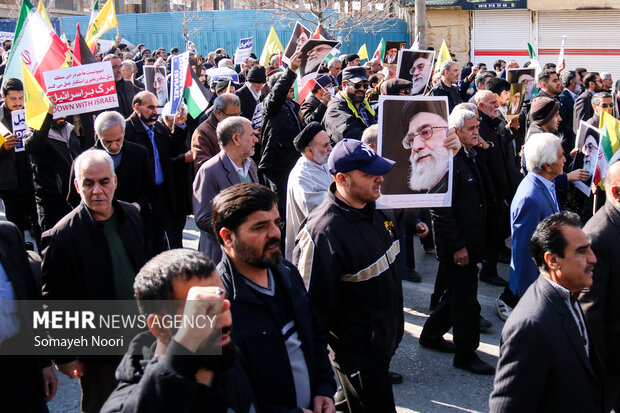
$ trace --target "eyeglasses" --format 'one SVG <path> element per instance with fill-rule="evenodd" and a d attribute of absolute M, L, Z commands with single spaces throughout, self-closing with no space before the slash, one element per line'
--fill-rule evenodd
<path fill-rule="evenodd" d="M 401 89 L 399 93 L 403 95 L 410 95 L 411 93 L 411 89 Z"/>
<path fill-rule="evenodd" d="M 360 89 L 361 88 L 366 89 L 369 87 L 369 83 L 366 81 L 361 81 L 363 82 L 359 82 L 351 85 L 356 89 Z"/>
<path fill-rule="evenodd" d="M 608 103 L 603 103 L 599 105 L 600 107 L 605 109 L 606 108 L 613 108 L 614 106 L 614 104 L 612 103 L 606 104 Z"/>
<path fill-rule="evenodd" d="M 403 147 L 406 149 L 411 149 L 413 145 L 415 138 L 419 136 L 424 142 L 428 141 L 433 135 L 435 129 L 441 129 L 447 132 L 448 127 L 432 127 L 428 126 L 423 129 L 417 134 L 410 133 L 406 135 L 402 142 Z"/>
<path fill-rule="evenodd" d="M 114 65 L 111 67 L 115 70 L 121 69 L 122 67 L 122 65 Z"/>

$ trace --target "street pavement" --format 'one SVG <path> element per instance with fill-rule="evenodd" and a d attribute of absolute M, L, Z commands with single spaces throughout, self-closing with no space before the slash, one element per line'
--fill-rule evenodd
<path fill-rule="evenodd" d="M 418 341 L 424 323 L 430 312 L 428 308 L 438 263 L 433 255 L 426 254 L 418 240 L 414 240 L 415 244 L 416 269 L 422 277 L 422 283 L 403 282 L 405 321 L 405 334 L 391 365 L 391 370 L 402 374 L 405 378 L 402 384 L 394 385 L 394 394 L 398 413 L 421 412 L 488 412 L 488 398 L 492 388 L 493 376 L 478 376 L 452 367 L 452 355 L 440 353 L 420 347 Z M 494 324 L 489 331 L 481 334 L 480 346 L 478 350 L 481 358 L 492 365 L 496 364 L 499 351 L 499 340 L 503 322 L 499 319 L 494 306 L 494 300 L 501 292 L 502 288 L 491 286 L 481 282 L 478 291 L 478 299 L 482 309 L 482 315 Z M 76 380 L 71 380 L 56 371 L 59 382 L 57 395 L 49 405 L 51 413 L 79 413 L 80 390 Z M 191 216 L 184 231 L 184 247 L 197 248 L 199 233 Z M 498 272 L 504 279 L 508 280 L 508 264 L 498 264 Z M 451 340 L 452 336 L 448 333 L 445 338 Z M 5 219 L 1 210 L 0 219 Z"/>

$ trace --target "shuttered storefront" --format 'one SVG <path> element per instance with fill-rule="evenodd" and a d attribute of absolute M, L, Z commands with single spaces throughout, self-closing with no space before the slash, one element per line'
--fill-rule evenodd
<path fill-rule="evenodd" d="M 541 63 L 552 62 L 557 62 L 562 35 L 567 35 L 565 54 L 566 68 L 573 69 L 580 66 L 592 71 L 603 72 L 611 72 L 614 81 L 620 79 L 620 51 L 619 34 L 620 10 L 592 10 L 584 11 L 575 10 L 571 11 L 538 12 L 538 52 Z"/>
<path fill-rule="evenodd" d="M 473 54 L 473 63 L 477 64 L 482 62 L 487 64 L 488 69 L 492 70 L 493 62 L 498 59 L 509 60 L 515 60 L 522 65 L 529 60 L 527 49 L 527 43 L 532 42 L 531 33 L 533 33 L 529 10 L 503 10 L 501 11 L 473 11 L 473 17 L 471 47 Z"/>

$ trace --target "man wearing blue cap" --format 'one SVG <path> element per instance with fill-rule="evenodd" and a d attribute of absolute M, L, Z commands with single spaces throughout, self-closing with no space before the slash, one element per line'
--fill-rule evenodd
<path fill-rule="evenodd" d="M 373 149 L 356 139 L 343 139 L 333 149 L 328 160 L 328 166 L 335 182 L 330 186 L 326 199 L 310 213 L 298 236 L 293 258 L 303 278 L 313 305 L 328 333 L 327 339 L 330 347 L 330 355 L 342 388 L 349 412 L 396 412 L 388 367 L 404 331 L 402 287 L 396 261 L 400 248 L 393 220 L 384 211 L 375 209 L 375 201 L 379 198 L 383 176 L 393 168 L 394 161 L 378 156 Z"/>
<path fill-rule="evenodd" d="M 360 140 L 363 132 L 367 127 L 377 123 L 375 111 L 371 107 L 365 97 L 366 92 L 369 86 L 365 68 L 357 66 L 349 67 L 349 66 L 342 71 L 342 91 L 335 96 L 329 103 L 328 107 L 323 120 L 324 125 L 332 142 L 336 143 L 345 138 Z"/>
<path fill-rule="evenodd" d="M 301 111 L 304 122 L 307 125 L 314 121 L 318 122 L 322 122 L 329 103 L 332 97 L 333 87 L 331 87 L 331 80 L 329 76 L 325 75 L 318 75 L 315 80 L 317 84 L 314 87 L 311 92 L 301 105 Z"/>

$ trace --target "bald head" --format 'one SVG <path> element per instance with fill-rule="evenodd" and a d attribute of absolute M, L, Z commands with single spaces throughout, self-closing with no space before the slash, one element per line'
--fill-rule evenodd
<path fill-rule="evenodd" d="M 615 206 L 620 208 L 620 161 L 615 161 L 608 169 L 606 173 L 605 180 L 605 184 L 607 199 L 609 199 Z"/>

